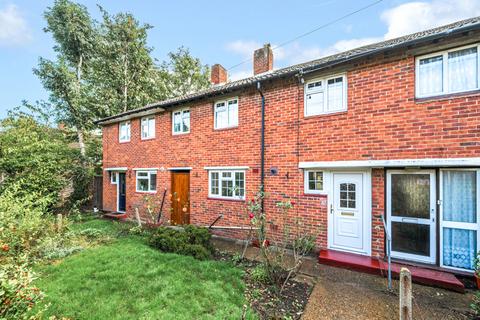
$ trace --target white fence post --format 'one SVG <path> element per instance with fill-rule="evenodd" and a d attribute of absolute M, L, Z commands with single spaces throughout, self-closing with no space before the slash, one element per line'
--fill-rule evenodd
<path fill-rule="evenodd" d="M 412 284 L 411 275 L 410 271 L 406 268 L 402 268 L 400 272 L 400 279 L 399 300 L 400 298 L 399 305 L 399 309 L 400 317 L 399 315 L 400 320 L 412 320 Z"/>

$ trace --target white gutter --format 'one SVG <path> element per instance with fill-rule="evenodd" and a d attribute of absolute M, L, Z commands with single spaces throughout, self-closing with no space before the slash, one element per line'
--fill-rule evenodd
<path fill-rule="evenodd" d="M 480 166 L 480 158 L 435 158 L 427 159 L 406 159 L 384 160 L 364 160 L 342 161 L 323 161 L 301 162 L 299 164 L 299 169 L 320 168 L 358 168 L 381 167 L 452 167 L 475 166 Z"/>

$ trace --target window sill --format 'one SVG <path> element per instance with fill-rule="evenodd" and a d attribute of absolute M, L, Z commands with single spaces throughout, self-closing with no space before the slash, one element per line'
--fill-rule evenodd
<path fill-rule="evenodd" d="M 343 109 L 345 110 L 341 110 L 332 112 L 318 114 L 312 115 L 305 115 L 304 113 L 304 119 L 308 119 L 320 117 L 329 117 L 334 116 L 347 114 L 348 110 L 349 109 Z"/>
<path fill-rule="evenodd" d="M 315 193 L 304 192 L 303 194 L 304 196 L 315 197 L 324 197 L 328 196 L 328 193 L 327 192 Z"/>
<path fill-rule="evenodd" d="M 209 196 L 208 198 L 207 196 L 207 200 L 214 200 L 221 201 L 238 202 L 244 202 L 247 200 L 243 199 L 238 199 L 222 198 Z"/>
<path fill-rule="evenodd" d="M 214 131 L 224 131 L 229 130 L 236 129 L 240 126 L 237 125 L 235 126 L 220 128 L 214 128 Z"/>
<path fill-rule="evenodd" d="M 154 138 L 156 137 L 153 137 L 149 138 L 141 138 L 140 142 L 141 141 L 148 141 L 156 139 Z"/>
<path fill-rule="evenodd" d="M 129 143 L 130 141 L 131 140 L 120 141 L 119 139 L 119 143 L 122 144 Z"/>
<path fill-rule="evenodd" d="M 174 133 L 172 131 L 172 135 L 173 137 L 178 136 L 182 136 L 190 134 L 190 131 L 186 132 L 182 132 Z"/>
<path fill-rule="evenodd" d="M 144 194 L 155 194 L 158 192 L 156 191 L 142 191 L 136 190 L 135 193 Z"/>
<path fill-rule="evenodd" d="M 469 96 L 480 96 L 480 92 L 479 88 L 474 90 L 454 93 L 444 94 L 426 97 L 421 97 L 415 98 L 415 103 L 427 103 L 433 101 L 439 101 L 448 100 L 456 98 L 461 98 Z"/>

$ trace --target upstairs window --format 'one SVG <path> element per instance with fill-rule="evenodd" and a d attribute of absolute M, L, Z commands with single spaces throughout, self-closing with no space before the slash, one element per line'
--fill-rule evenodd
<path fill-rule="evenodd" d="M 419 57 L 416 60 L 416 97 L 420 98 L 454 93 L 465 92 L 479 89 L 479 53 L 480 47 L 476 45 L 474 46 L 453 49 Z"/>
<path fill-rule="evenodd" d="M 224 170 L 222 171 L 209 171 L 209 196 L 213 198 L 219 198 L 245 200 L 245 171 L 238 171 Z"/>
<path fill-rule="evenodd" d="M 139 192 L 152 192 L 150 193 L 156 192 L 157 176 L 157 175 L 156 171 L 137 171 L 136 174 L 136 191 Z"/>
<path fill-rule="evenodd" d="M 150 117 L 145 117 L 141 119 L 141 138 L 144 139 L 150 139 L 155 137 L 155 117 L 153 116 L 148 116 Z"/>
<path fill-rule="evenodd" d="M 238 99 L 234 98 L 229 100 L 221 101 L 215 103 L 214 118 L 214 129 L 220 129 L 238 126 Z"/>
<path fill-rule="evenodd" d="M 188 133 L 190 132 L 190 110 L 188 109 L 181 109 L 183 110 L 178 110 L 173 112 L 172 120 L 173 134 L 177 134 Z"/>
<path fill-rule="evenodd" d="M 119 141 L 122 142 L 126 142 L 130 141 L 130 121 L 124 121 L 126 122 L 121 122 L 119 125 Z"/>
<path fill-rule="evenodd" d="M 339 75 L 331 77 L 321 78 L 310 81 L 305 84 L 305 116 L 325 114 L 343 111 L 347 110 L 346 97 L 347 94 L 346 79 L 345 75 Z"/>

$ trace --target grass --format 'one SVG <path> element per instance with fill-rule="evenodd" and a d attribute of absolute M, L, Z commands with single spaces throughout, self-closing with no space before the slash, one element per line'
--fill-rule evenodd
<path fill-rule="evenodd" d="M 163 253 L 146 245 L 140 237 L 125 236 L 118 238 L 111 243 L 83 251 L 54 264 L 43 266 L 39 269 L 40 277 L 36 284 L 47 294 L 46 303 L 52 303 L 45 316 L 55 315 L 76 319 L 241 319 L 242 307 L 245 303 L 242 271 L 229 264 L 215 261 L 198 261 L 191 257 Z M 93 220 L 74 226 L 78 229 L 87 228 L 96 228 L 115 236 L 124 226 L 107 221 Z M 256 317 L 249 311 L 248 318 Z"/>

